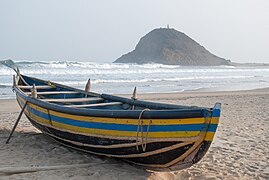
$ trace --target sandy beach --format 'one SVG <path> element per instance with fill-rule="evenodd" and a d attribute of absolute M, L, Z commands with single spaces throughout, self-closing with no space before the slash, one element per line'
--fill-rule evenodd
<path fill-rule="evenodd" d="M 139 99 L 178 104 L 213 107 L 215 102 L 222 102 L 222 110 L 220 122 L 214 141 L 205 157 L 198 163 L 190 168 L 175 172 L 149 172 L 139 168 L 130 165 L 118 160 L 88 154 L 64 147 L 48 137 L 42 134 L 30 124 L 24 114 L 9 144 L 4 144 L 20 111 L 16 101 L 14 100 L 0 100 L 0 179 L 104 179 L 148 179 L 152 180 L 159 179 L 269 179 L 269 93 L 269 89 L 257 89 L 259 90 L 227 92 L 195 92 L 163 94 L 148 94 L 138 95 Z"/>

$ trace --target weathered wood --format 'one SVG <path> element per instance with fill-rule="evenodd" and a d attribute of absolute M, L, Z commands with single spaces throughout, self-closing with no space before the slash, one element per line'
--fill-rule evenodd
<path fill-rule="evenodd" d="M 37 90 L 35 84 L 33 84 L 33 86 L 31 90 L 31 94 L 33 98 L 37 98 Z"/>
<path fill-rule="evenodd" d="M 81 92 L 71 91 L 48 91 L 44 92 L 37 92 L 37 95 L 43 95 L 58 94 L 78 94 Z M 26 95 L 30 95 L 32 93 L 30 92 L 25 92 Z"/>
<path fill-rule="evenodd" d="M 14 88 L 17 84 L 17 82 L 16 75 L 13 75 L 13 86 Z"/>
<path fill-rule="evenodd" d="M 136 100 L 137 100 L 137 91 L 135 86 L 132 97 L 131 98 L 131 99 Z"/>
<path fill-rule="evenodd" d="M 101 101 L 105 100 L 102 98 L 91 97 L 87 98 L 76 98 L 60 99 L 39 99 L 46 102 L 60 102 L 64 103 L 77 102 L 86 102 L 97 101 Z"/>
<path fill-rule="evenodd" d="M 65 107 L 73 107 L 77 108 L 90 107 L 106 106 L 120 105 L 123 103 L 121 102 L 110 102 L 108 103 L 103 103 L 89 104 L 75 105 L 65 105 Z"/>
<path fill-rule="evenodd" d="M 6 144 L 8 144 L 10 139 L 16 128 L 20 119 L 21 119 L 21 117 L 26 107 L 28 102 L 26 101 L 17 119 L 9 136 L 6 142 Z"/>
<path fill-rule="evenodd" d="M 54 88 L 54 87 L 46 85 L 41 85 L 43 86 L 36 86 L 36 89 L 50 89 Z M 30 89 L 33 87 L 31 86 L 25 86 L 19 85 L 21 86 L 17 86 L 18 88 L 25 89 Z"/>
<path fill-rule="evenodd" d="M 88 92 L 92 91 L 91 90 L 91 80 L 89 79 L 85 87 L 85 91 Z"/>

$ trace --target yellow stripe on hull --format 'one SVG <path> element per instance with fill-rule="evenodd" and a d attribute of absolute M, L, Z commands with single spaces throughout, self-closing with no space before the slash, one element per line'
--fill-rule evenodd
<path fill-rule="evenodd" d="M 121 136 L 128 137 L 136 137 L 137 133 L 137 132 L 126 131 L 106 130 L 79 127 L 65 124 L 53 121 L 50 122 L 52 122 L 52 126 L 57 128 L 60 129 L 72 131 L 72 132 L 77 133 L 90 134 L 103 135 L 119 137 Z M 193 137 L 199 135 L 200 131 L 180 131 L 176 132 L 148 132 L 148 138 L 162 138 L 189 137 Z M 49 121 L 33 114 L 28 115 L 30 114 L 27 110 L 27 115 L 34 120 L 45 125 L 51 125 Z M 141 136 L 141 132 L 140 131 L 138 135 L 139 137 Z M 145 136 L 146 132 L 144 132 Z"/>
<path fill-rule="evenodd" d="M 204 140 L 207 141 L 213 141 L 213 140 L 215 133 L 216 132 L 207 132 Z"/>

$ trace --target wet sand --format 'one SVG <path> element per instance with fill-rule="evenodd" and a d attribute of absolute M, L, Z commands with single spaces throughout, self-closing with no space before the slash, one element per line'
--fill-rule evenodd
<path fill-rule="evenodd" d="M 6 145 L 5 142 L 15 122 L 20 110 L 15 100 L 0 100 L 0 179 L 104 179 L 189 179 L 269 179 L 269 89 L 258 89 L 260 90 L 225 92 L 197 92 L 181 93 L 159 94 L 148 94 L 138 95 L 139 99 L 178 104 L 213 107 L 215 102 L 222 102 L 222 110 L 220 122 L 214 141 L 205 157 L 197 164 L 187 169 L 175 172 L 148 172 L 139 168 L 114 159 L 92 155 L 64 147 L 48 137 L 42 134 L 30 124 L 24 114 L 9 144 Z"/>

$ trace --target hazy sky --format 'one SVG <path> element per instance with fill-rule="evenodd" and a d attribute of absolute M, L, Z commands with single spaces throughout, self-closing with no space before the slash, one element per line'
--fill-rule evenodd
<path fill-rule="evenodd" d="M 205 47 L 214 54 L 236 62 L 265 62 L 269 63 L 269 0 L 263 0 L 146 0 L 37 0 L 0 0 L 0 59 L 11 58 L 17 60 L 57 60 L 111 62 L 126 53 L 134 49 L 140 38 L 153 29 L 161 27 L 166 27 L 167 23 L 171 27 L 183 32 Z"/>

